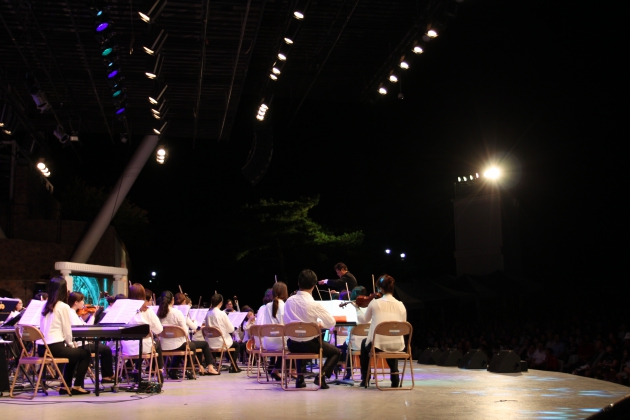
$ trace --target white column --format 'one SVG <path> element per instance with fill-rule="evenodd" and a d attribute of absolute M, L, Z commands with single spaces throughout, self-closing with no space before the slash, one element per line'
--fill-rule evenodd
<path fill-rule="evenodd" d="M 65 269 L 61 269 L 63 270 L 60 270 L 62 277 L 66 280 L 68 293 L 69 293 L 73 291 L 73 280 L 71 276 L 70 277 L 71 270 Z"/>

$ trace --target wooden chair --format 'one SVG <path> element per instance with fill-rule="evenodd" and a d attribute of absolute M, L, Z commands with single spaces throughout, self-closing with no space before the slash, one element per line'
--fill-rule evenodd
<path fill-rule="evenodd" d="M 219 329 L 215 327 L 207 326 L 202 328 L 202 333 L 207 342 L 210 343 L 209 338 L 220 338 L 222 343 L 221 348 L 216 348 L 210 347 L 210 351 L 217 353 L 220 353 L 220 357 L 218 359 L 218 364 L 217 369 L 220 375 L 222 365 L 223 357 L 226 352 L 230 360 L 232 366 L 236 371 L 238 368 L 231 354 L 235 352 L 235 349 L 231 347 L 228 347 L 224 337 Z"/>
<path fill-rule="evenodd" d="M 163 327 L 163 331 L 157 336 L 161 338 L 178 338 L 182 337 L 186 339 L 186 343 L 185 350 L 169 350 L 171 351 L 162 350 L 162 355 L 164 358 L 178 356 L 183 356 L 184 362 L 182 369 L 182 377 L 179 381 L 181 382 L 185 376 L 187 367 L 189 361 L 193 376 L 196 380 L 194 357 L 195 353 L 191 351 L 189 346 L 190 342 L 187 331 L 176 325 L 171 325 L 165 324 Z M 168 368 L 165 361 L 165 370 L 168 374 L 168 370 L 179 370 L 179 367 Z"/>
<path fill-rule="evenodd" d="M 285 342 L 287 338 L 300 337 L 318 337 L 320 348 L 318 353 L 291 353 L 285 345 L 282 356 L 283 357 L 282 372 L 282 388 L 286 391 L 302 390 L 315 391 L 321 387 L 289 388 L 288 386 L 290 375 L 293 365 L 293 361 L 318 359 L 319 373 L 319 384 L 321 384 L 322 378 L 323 354 L 321 332 L 318 325 L 314 323 L 293 322 L 285 325 L 283 331 L 283 339 Z M 303 373 L 297 371 L 296 367 L 296 374 L 298 379 Z"/>
<path fill-rule="evenodd" d="M 64 378 L 58 364 L 69 363 L 69 358 L 55 358 L 52 354 L 41 332 L 38 328 L 31 326 L 16 326 L 15 329 L 17 338 L 22 349 L 18 363 L 16 372 L 19 370 L 21 365 L 32 366 L 42 365 L 38 370 L 37 379 L 33 391 L 33 395 L 28 399 L 33 399 L 37 393 L 41 383 L 45 368 L 49 366 L 54 368 L 69 396 L 73 396 L 71 390 Z M 45 348 L 43 358 L 36 355 L 37 348 L 36 341 L 41 340 Z M 16 373 L 13 380 L 10 390 L 10 396 L 14 398 L 29 398 L 27 397 L 21 397 L 13 395 L 18 375 Z M 26 350 L 25 342 L 32 342 L 32 349 L 30 352 Z M 46 387 L 42 384 L 42 390 L 47 395 Z"/>
<path fill-rule="evenodd" d="M 375 346 L 372 346 L 371 355 L 371 359 L 375 361 L 374 372 L 375 383 L 377 388 L 382 391 L 399 390 L 410 390 L 414 388 L 415 384 L 412 365 L 411 341 L 412 335 L 412 327 L 409 322 L 387 321 L 379 324 L 375 327 L 373 336 L 371 342 L 374 344 L 377 336 L 395 337 L 401 337 L 408 336 L 405 345 L 406 350 L 400 351 L 381 351 L 377 352 Z M 380 388 L 378 378 L 378 360 L 383 360 L 386 359 L 404 359 L 403 372 L 398 374 L 400 382 L 398 388 Z M 411 377 L 412 383 L 411 387 L 403 387 L 404 376 L 407 365 L 409 361 L 409 368 L 411 372 Z M 384 369 L 383 369 L 381 373 L 385 374 Z"/>
<path fill-rule="evenodd" d="M 258 325 L 252 325 L 249 330 L 249 334 L 251 338 L 247 341 L 246 345 L 246 349 L 248 354 L 248 363 L 246 373 L 248 378 L 258 377 L 261 369 L 260 346 L 256 342 L 256 338 L 258 338 L 260 326 Z M 256 375 L 253 374 L 254 365 L 256 365 L 257 371 Z"/>
<path fill-rule="evenodd" d="M 159 369 L 152 369 L 157 363 L 157 352 L 155 347 L 153 333 L 150 332 L 145 338 L 151 338 L 152 343 L 150 353 L 142 353 L 142 362 L 147 362 L 149 366 L 148 379 L 150 382 L 152 378 L 157 382 L 162 383 L 162 378 L 159 374 Z M 118 364 L 116 370 L 116 377 L 120 377 L 120 373 L 124 370 L 127 383 L 130 383 L 130 377 L 127 366 L 127 361 L 132 361 L 132 362 L 138 358 L 138 354 L 127 354 L 121 353 L 118 359 Z"/>
<path fill-rule="evenodd" d="M 266 360 L 267 357 L 283 357 L 284 353 L 284 348 L 287 345 L 282 345 L 283 349 L 275 350 L 268 349 L 264 347 L 265 338 L 273 338 L 282 339 L 284 344 L 284 326 L 280 324 L 268 324 L 259 326 L 258 336 L 260 344 L 259 358 L 265 361 L 261 363 L 266 377 L 267 383 L 270 383 Z M 257 379 L 258 383 L 265 383 L 261 381 L 260 370 L 259 368 Z M 281 382 L 283 381 L 282 370 L 281 372 Z"/>

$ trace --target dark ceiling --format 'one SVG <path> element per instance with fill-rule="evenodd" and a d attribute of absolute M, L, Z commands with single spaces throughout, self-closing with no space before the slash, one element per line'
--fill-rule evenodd
<path fill-rule="evenodd" d="M 404 55 L 412 59 L 411 47 L 431 23 L 445 25 L 455 14 L 457 1 L 323 0 L 306 2 L 265 0 L 213 1 L 169 0 L 155 25 L 148 25 L 139 18 L 138 10 L 144 6 L 137 1 L 111 0 L 98 3 L 88 0 L 0 0 L 0 106 L 8 104 L 19 122 L 17 129 L 27 149 L 32 138 L 45 150 L 57 141 L 51 132 L 60 124 L 69 135 L 73 130 L 84 137 L 92 133 L 104 134 L 114 142 L 119 142 L 121 134 L 145 135 L 164 122 L 152 119 L 147 99 L 152 90 L 167 84 L 168 114 L 168 133 L 202 142 L 229 139 L 237 112 L 250 113 L 253 124 L 258 107 L 263 100 L 270 106 L 268 117 L 273 113 L 273 99 L 284 98 L 292 104 L 290 110 L 295 116 L 306 99 L 355 103 L 369 99 Z M 119 47 L 119 62 L 127 91 L 128 108 L 124 119 L 117 119 L 99 43 L 95 36 L 94 4 L 101 4 L 109 11 L 116 34 L 112 42 Z M 151 58 L 141 49 L 156 32 L 162 29 L 169 34 L 162 50 L 164 61 L 159 78 L 154 82 L 143 74 Z M 268 77 L 278 51 L 288 46 L 282 41 L 287 34 L 295 38 L 278 81 L 273 81 Z M 44 92 L 51 107 L 42 113 L 28 93 L 34 83 Z M 300 21 L 293 18 L 294 9 L 305 9 L 306 18 Z"/>

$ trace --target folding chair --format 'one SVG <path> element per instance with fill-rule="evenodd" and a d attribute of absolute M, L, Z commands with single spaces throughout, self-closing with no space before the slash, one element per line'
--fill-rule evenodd
<path fill-rule="evenodd" d="M 353 381 L 355 372 L 354 374 L 355 369 L 360 369 L 360 355 L 361 353 L 360 344 L 358 349 L 353 348 L 353 337 L 368 337 L 371 324 L 359 324 L 353 327 L 350 332 L 349 342 L 347 354 L 351 368 L 352 376 Z M 380 362 L 382 367 L 384 368 L 384 362 L 382 359 Z M 371 360 L 371 365 L 375 362 Z"/>
<path fill-rule="evenodd" d="M 289 388 L 288 384 L 290 377 L 290 372 L 292 371 L 293 361 L 318 359 L 319 373 L 319 385 L 322 381 L 322 376 L 323 356 L 321 332 L 318 324 L 314 323 L 295 322 L 284 325 L 283 333 L 283 339 L 285 342 L 287 338 L 300 337 L 317 337 L 319 341 L 319 353 L 293 353 L 288 350 L 287 346 L 283 346 L 283 359 L 281 380 L 282 388 L 286 391 L 293 391 L 298 390 L 315 391 L 321 388 L 319 386 L 315 387 L 295 388 Z M 296 376 L 298 378 L 305 373 L 298 372 L 296 367 Z M 286 363 L 285 363 L 288 359 L 288 368 Z"/>
<path fill-rule="evenodd" d="M 158 368 L 153 369 L 157 362 L 157 351 L 156 351 L 152 332 L 151 332 L 144 338 L 151 338 L 152 343 L 150 353 L 142 353 L 142 360 L 144 364 L 145 360 L 149 365 L 148 380 L 151 381 L 152 377 L 157 382 L 162 383 L 162 379 Z M 120 377 L 120 373 L 124 370 L 127 383 L 130 383 L 130 377 L 127 366 L 127 361 L 132 361 L 138 359 L 138 354 L 128 354 L 122 353 L 118 359 L 118 363 L 116 371 L 116 377 Z"/>
<path fill-rule="evenodd" d="M 248 378 L 259 376 L 259 372 L 261 367 L 260 350 L 260 345 L 256 343 L 256 338 L 258 338 L 260 326 L 258 325 L 252 325 L 249 330 L 249 334 L 251 338 L 247 341 L 246 345 L 246 349 L 248 354 L 248 363 L 246 373 Z M 255 363 L 258 371 L 256 375 L 253 374 L 253 367 Z"/>
<path fill-rule="evenodd" d="M 376 326 L 371 342 L 374 344 L 377 336 L 400 337 L 408 336 L 405 347 L 407 351 L 376 351 L 376 347 L 372 344 L 371 359 L 375 361 L 374 372 L 375 383 L 377 388 L 382 391 L 399 390 L 410 390 L 414 388 L 415 384 L 412 366 L 411 340 L 412 336 L 412 325 L 408 322 L 389 321 L 381 323 Z M 385 359 L 404 359 L 404 364 L 402 373 L 397 373 L 400 379 L 399 387 L 395 388 L 380 388 L 378 378 L 378 365 L 376 361 Z M 408 360 L 412 383 L 411 387 L 402 387 L 407 364 Z M 385 374 L 384 370 L 381 366 L 382 372 L 383 376 Z"/>
<path fill-rule="evenodd" d="M 175 325 L 168 325 L 163 325 L 163 331 L 158 336 L 161 338 L 177 338 L 184 337 L 186 340 L 185 350 L 172 350 L 168 351 L 162 350 L 162 355 L 164 358 L 178 356 L 184 356 L 184 363 L 182 368 L 182 377 L 179 382 L 183 381 L 188 363 L 189 361 L 194 378 L 196 379 L 194 358 L 195 352 L 191 351 L 189 346 L 190 342 L 187 331 L 180 327 Z M 167 367 L 165 362 L 166 372 L 169 370 L 179 370 L 179 367 Z"/>
<path fill-rule="evenodd" d="M 269 376 L 266 359 L 268 357 L 283 357 L 284 349 L 286 346 L 284 339 L 284 326 L 280 324 L 268 324 L 259 326 L 258 335 L 260 346 L 259 359 L 264 360 L 261 364 L 266 376 L 267 383 L 269 383 Z M 265 338 L 274 338 L 283 340 L 282 345 L 283 349 L 272 350 L 265 347 Z M 257 377 L 257 381 L 261 384 L 260 375 L 260 368 Z M 281 383 L 283 378 L 281 369 Z"/>
<path fill-rule="evenodd" d="M 222 342 L 221 348 L 216 348 L 210 347 L 210 352 L 220 353 L 220 357 L 218 359 L 218 364 L 217 369 L 220 375 L 224 354 L 227 352 L 230 362 L 234 369 L 238 371 L 238 367 L 235 362 L 231 354 L 235 352 L 235 349 L 231 347 L 228 347 L 224 337 L 219 329 L 215 327 L 207 326 L 202 328 L 202 333 L 207 342 L 210 343 L 209 338 L 220 338 Z"/>
<path fill-rule="evenodd" d="M 71 390 L 65 380 L 61 371 L 57 364 L 65 363 L 69 363 L 69 358 L 55 358 L 52 354 L 41 332 L 38 328 L 31 326 L 16 326 L 15 329 L 17 338 L 22 349 L 17 367 L 18 371 L 21 365 L 34 366 L 41 365 L 33 391 L 33 395 L 28 399 L 33 399 L 37 393 L 46 367 L 53 366 L 69 396 L 73 396 Z M 37 346 L 35 342 L 41 340 L 45 348 L 44 357 L 39 357 L 35 355 Z M 10 390 L 10 396 L 14 398 L 28 398 L 15 396 L 13 394 L 18 375 L 16 370 Z M 32 342 L 32 350 L 28 352 L 24 342 Z M 42 390 L 47 395 L 46 387 L 42 384 Z"/>

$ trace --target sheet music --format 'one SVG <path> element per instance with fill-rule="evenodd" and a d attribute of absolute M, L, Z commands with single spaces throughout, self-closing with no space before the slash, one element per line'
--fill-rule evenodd
<path fill-rule="evenodd" d="M 178 309 L 184 316 L 186 318 L 190 310 L 190 307 L 191 306 L 183 304 L 185 305 L 173 305 L 173 308 Z"/>
<path fill-rule="evenodd" d="M 126 299 L 119 299 L 112 305 L 99 324 L 127 324 L 144 304 L 144 300 Z"/>
<path fill-rule="evenodd" d="M 189 315 L 192 319 L 196 321 L 199 326 L 205 324 L 205 319 L 207 314 L 209 310 L 208 308 L 201 308 L 197 309 L 192 309 L 189 311 Z"/>
<path fill-rule="evenodd" d="M 21 319 L 19 320 L 18 325 L 23 325 L 34 326 L 39 328 L 42 316 L 42 312 L 47 301 L 31 300 L 28 306 L 24 312 Z"/>
<path fill-rule="evenodd" d="M 351 304 L 347 305 L 344 308 L 338 306 L 345 301 L 339 300 L 326 300 L 322 301 L 314 301 L 320 305 L 331 315 L 335 318 L 337 322 L 350 322 L 358 323 L 358 321 L 355 307 Z"/>
<path fill-rule="evenodd" d="M 148 306 L 148 308 L 149 308 L 157 315 L 159 308 L 159 306 L 157 305 L 153 306 Z"/>
<path fill-rule="evenodd" d="M 229 319 L 234 327 L 237 328 L 241 325 L 247 315 L 247 312 L 238 312 L 234 311 L 227 314 Z"/>

